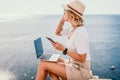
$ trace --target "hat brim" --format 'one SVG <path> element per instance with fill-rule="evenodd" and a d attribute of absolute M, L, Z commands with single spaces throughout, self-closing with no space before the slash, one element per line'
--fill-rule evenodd
<path fill-rule="evenodd" d="M 69 10 L 76 14 L 77 15 L 83 20 L 83 16 L 82 16 L 68 7 L 66 4 L 62 4 L 62 6 L 65 10 Z"/>

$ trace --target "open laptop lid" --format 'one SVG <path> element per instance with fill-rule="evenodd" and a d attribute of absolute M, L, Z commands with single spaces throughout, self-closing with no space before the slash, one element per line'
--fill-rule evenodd
<path fill-rule="evenodd" d="M 34 44 L 36 53 L 37 59 L 40 58 L 40 57 L 43 53 L 43 48 L 41 36 L 39 39 L 38 37 L 35 41 L 34 39 Z"/>

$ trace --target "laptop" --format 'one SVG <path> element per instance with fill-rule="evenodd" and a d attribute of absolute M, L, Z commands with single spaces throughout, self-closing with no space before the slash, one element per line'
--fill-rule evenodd
<path fill-rule="evenodd" d="M 50 53 L 44 53 L 42 42 L 42 40 L 40 36 L 39 39 L 38 37 L 35 41 L 34 39 L 34 44 L 37 58 L 38 59 L 46 61 L 58 62 L 57 61 L 60 56 L 61 55 Z"/>

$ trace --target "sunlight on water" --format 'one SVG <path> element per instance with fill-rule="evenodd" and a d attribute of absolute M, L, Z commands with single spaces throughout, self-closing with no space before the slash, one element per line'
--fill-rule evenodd
<path fill-rule="evenodd" d="M 15 75 L 10 72 L 6 71 L 0 71 L 0 80 L 16 80 L 16 79 Z"/>

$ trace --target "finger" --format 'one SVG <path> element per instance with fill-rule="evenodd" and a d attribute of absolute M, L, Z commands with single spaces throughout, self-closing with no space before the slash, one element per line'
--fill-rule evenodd
<path fill-rule="evenodd" d="M 54 46 L 55 46 L 55 42 L 54 44 L 51 40 L 50 43 Z"/>
<path fill-rule="evenodd" d="M 58 49 L 59 45 L 59 44 L 51 42 L 51 44 L 55 47 L 53 48 Z"/>
<path fill-rule="evenodd" d="M 61 44 L 58 42 L 56 42 L 56 44 Z"/>

